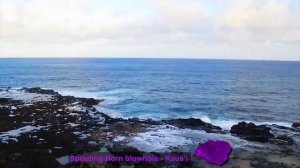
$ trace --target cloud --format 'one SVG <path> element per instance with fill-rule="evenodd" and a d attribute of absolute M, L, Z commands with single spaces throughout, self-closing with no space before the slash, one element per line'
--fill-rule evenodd
<path fill-rule="evenodd" d="M 6 1 L 0 0 L 0 56 L 88 56 L 129 57 L 133 56 L 140 57 L 184 57 L 203 58 L 278 59 L 287 59 L 300 60 L 300 47 L 299 2 L 289 1 L 265 0 L 258 1 L 250 0 L 205 1 L 201 0 L 153 0 L 149 1 L 131 0 L 118 1 L 88 0 L 15 0 Z M 241 55 L 238 53 L 250 53 Z"/>
<path fill-rule="evenodd" d="M 134 17 L 120 16 L 114 16 L 111 12 L 104 9 L 93 11 L 89 11 L 89 6 L 93 2 L 78 0 L 71 1 L 63 0 L 64 1 L 48 0 L 43 1 L 37 0 L 33 0 L 28 3 L 22 4 L 1 3 L 1 26 L 3 30 L 1 34 L 2 38 L 25 39 L 31 38 L 33 40 L 39 39 L 46 40 L 56 39 L 61 40 L 82 40 L 92 38 L 113 38 L 120 35 L 124 29 L 129 27 L 137 22 Z"/>
<path fill-rule="evenodd" d="M 233 5 L 223 12 L 221 14 L 216 20 L 215 25 L 216 32 L 216 36 L 223 40 L 240 43 L 241 42 L 272 42 L 287 43 L 294 42 L 299 43 L 300 31 L 300 24 L 299 20 L 300 12 L 293 13 L 289 8 L 289 4 L 284 1 L 278 2 L 280 1 L 268 0 L 257 1 L 251 0 L 239 0 L 241 1 L 236 1 Z"/>
<path fill-rule="evenodd" d="M 198 2 L 194 0 L 192 0 L 180 1 L 180 2 L 172 0 L 153 0 L 154 3 L 156 8 L 157 8 L 158 12 L 161 17 L 162 22 L 172 29 L 177 29 L 189 27 L 194 25 L 200 20 L 201 14 L 201 8 Z"/>

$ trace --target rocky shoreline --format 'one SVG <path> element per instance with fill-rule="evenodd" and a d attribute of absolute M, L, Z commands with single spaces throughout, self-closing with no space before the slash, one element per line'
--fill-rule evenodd
<path fill-rule="evenodd" d="M 228 162 L 223 167 L 292 167 L 300 167 L 300 149 L 299 145 L 300 135 L 300 130 L 299 123 L 294 123 L 292 127 L 286 127 L 274 125 L 256 125 L 252 123 L 241 122 L 233 126 L 230 131 L 223 130 L 219 127 L 195 118 L 162 120 L 158 121 L 150 119 L 144 120 L 137 118 L 124 119 L 120 118 L 113 118 L 97 110 L 94 106 L 104 101 L 91 98 L 81 98 L 70 96 L 63 96 L 53 90 L 37 88 L 24 88 L 16 90 L 9 88 L 2 88 L 0 94 L 0 167 L 6 168 L 59 167 L 97 167 L 97 164 L 89 163 L 68 163 L 68 156 L 71 154 L 85 154 L 99 152 L 104 152 L 113 155 L 122 155 L 129 153 L 133 155 L 141 155 L 150 154 L 151 152 L 141 150 L 129 144 L 128 139 L 133 138 L 138 134 L 145 134 L 154 128 L 160 127 L 185 130 L 198 131 L 202 131 L 208 135 L 220 135 L 229 136 L 256 144 L 248 148 L 239 148 L 234 146 Z M 163 162 L 149 163 L 126 163 L 128 167 L 211 167 L 207 163 L 192 156 L 191 161 L 176 165 L 169 165 Z M 110 162 L 100 166 L 107 167 L 124 167 L 124 163 Z M 182 152 L 178 147 L 174 146 L 168 148 L 169 152 L 175 154 Z"/>

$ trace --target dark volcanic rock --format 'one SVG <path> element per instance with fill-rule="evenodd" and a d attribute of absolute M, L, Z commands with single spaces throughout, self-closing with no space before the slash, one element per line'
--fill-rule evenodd
<path fill-rule="evenodd" d="M 200 119 L 190 118 L 186 119 L 176 119 L 166 120 L 162 120 L 162 122 L 168 124 L 181 128 L 199 129 L 202 129 L 206 131 L 207 132 L 218 132 L 222 130 L 221 127 L 215 126 L 209 123 L 204 122 Z"/>
<path fill-rule="evenodd" d="M 293 138 L 290 137 L 286 135 L 280 135 L 275 138 L 271 139 L 270 138 L 270 142 L 278 145 L 293 145 L 294 143 L 294 142 Z"/>
<path fill-rule="evenodd" d="M 139 156 L 143 155 L 144 153 L 133 147 L 123 146 L 117 145 L 113 145 L 113 146 L 108 148 L 108 151 L 113 154 L 119 156 L 124 156 L 128 155 Z"/>
<path fill-rule="evenodd" d="M 109 130 L 111 131 L 109 132 L 117 133 L 119 135 L 128 135 L 140 132 L 144 129 L 144 126 L 141 124 L 137 122 L 126 122 L 122 121 L 124 122 L 118 122 L 111 124 Z"/>
<path fill-rule="evenodd" d="M 269 141 L 270 138 L 274 137 L 274 135 L 270 133 L 270 128 L 263 125 L 256 126 L 254 123 L 239 122 L 238 124 L 231 127 L 230 133 L 236 134 L 238 136 L 244 139 L 251 141 L 265 142 Z"/>
<path fill-rule="evenodd" d="M 127 146 L 128 139 L 139 133 L 145 132 L 160 125 L 170 125 L 181 128 L 186 128 L 204 130 L 208 132 L 226 133 L 221 128 L 194 118 L 184 119 L 158 120 L 133 118 L 129 119 L 118 118 L 114 118 L 99 111 L 93 106 L 104 100 L 88 98 L 80 98 L 72 96 L 63 96 L 52 90 L 37 88 L 23 88 L 22 91 L 39 94 L 47 94 L 51 99 L 38 99 L 43 96 L 37 96 L 30 103 L 20 100 L 5 98 L 0 98 L 0 135 L 2 136 L 0 140 L 0 168 L 7 168 L 56 167 L 61 168 L 92 167 L 96 167 L 95 164 L 89 164 L 85 163 L 81 164 L 69 163 L 65 165 L 55 159 L 67 156 L 71 154 L 89 154 L 97 152 L 101 149 L 107 154 L 116 156 L 133 155 L 140 156 L 154 153 L 143 152 L 136 148 Z M 276 155 L 284 153 L 284 156 L 292 157 L 286 160 L 298 159 L 300 155 L 297 149 L 292 146 L 286 146 L 286 144 L 297 144 L 298 128 L 288 128 L 276 126 L 270 127 L 275 137 L 270 133 L 270 129 L 265 126 L 255 126 L 254 124 L 240 123 L 237 125 L 233 126 L 231 132 L 246 139 L 259 141 L 274 140 L 274 145 L 276 150 L 271 149 Z M 103 167 L 129 167 L 142 168 L 169 167 L 165 162 L 151 163 L 128 163 L 110 162 Z M 245 158 L 249 163 L 255 167 L 278 167 L 277 163 L 269 162 L 265 160 L 257 161 L 261 157 L 269 156 L 270 151 L 257 155 L 250 154 L 249 158 Z M 170 167 L 207 167 L 202 163 L 196 163 L 200 160 L 193 160 L 190 162 L 170 165 Z M 5 133 L 14 130 L 21 130 L 20 136 L 12 137 Z M 124 140 L 114 141 L 117 136 L 126 137 Z M 169 149 L 173 152 L 181 149 L 175 146 Z M 278 148 L 286 150 L 287 152 L 278 151 Z M 25 131 L 29 128 L 35 128 L 31 131 Z M 299 162 L 294 161 L 295 165 L 300 165 Z M 10 91 L 8 88 L 2 91 Z M 233 164 L 230 160 L 227 164 Z M 240 152 L 235 155 L 239 156 Z M 248 155 L 240 155 L 247 157 Z"/>
<path fill-rule="evenodd" d="M 296 128 L 300 128 L 300 122 L 296 122 L 292 124 L 292 127 Z"/>
<path fill-rule="evenodd" d="M 83 105 L 91 107 L 89 106 L 93 106 L 98 104 L 103 101 L 103 99 L 99 100 L 100 99 L 88 98 L 79 98 L 80 100 L 83 104 Z"/>
<path fill-rule="evenodd" d="M 11 100 L 8 98 L 0 98 L 0 104 L 5 104 L 9 102 Z"/>
<path fill-rule="evenodd" d="M 43 89 L 39 87 L 34 87 L 32 88 L 23 88 L 23 90 L 27 91 L 25 92 L 34 93 L 45 94 L 49 94 L 53 95 L 54 94 L 59 94 L 53 90 L 47 89 Z"/>
<path fill-rule="evenodd" d="M 140 122 L 140 119 L 136 117 L 132 118 L 129 118 L 128 121 L 133 122 Z"/>
<path fill-rule="evenodd" d="M 6 106 L 0 106 L 0 135 L 8 138 L 7 140 L 2 141 L 3 137 L 0 140 L 0 167 L 6 168 L 15 167 L 60 167 L 58 161 L 57 163 L 56 158 L 74 153 L 78 154 L 88 152 L 96 151 L 99 146 L 93 146 L 88 144 L 89 140 L 88 139 L 94 127 L 102 127 L 98 122 L 89 112 L 93 108 L 92 105 L 100 103 L 100 100 L 81 98 L 77 98 L 72 96 L 63 96 L 52 90 L 48 90 L 39 88 L 22 88 L 23 91 L 31 93 L 52 95 L 51 101 L 46 101 L 42 99 L 39 101 L 32 101 L 29 105 L 24 102 L 12 99 L 2 98 L 0 100 Z M 39 126 L 44 127 L 40 129 L 22 133 L 16 137 L 6 136 L 5 132 L 22 128 L 34 128 Z M 103 115 L 104 120 L 107 118 Z M 86 137 L 82 139 L 79 137 Z"/>
<path fill-rule="evenodd" d="M 142 120 L 136 117 L 132 118 L 129 118 L 128 121 L 131 122 L 144 124 L 153 125 L 161 125 L 164 123 L 161 121 L 157 121 L 150 118 L 146 119 L 147 120 Z"/>

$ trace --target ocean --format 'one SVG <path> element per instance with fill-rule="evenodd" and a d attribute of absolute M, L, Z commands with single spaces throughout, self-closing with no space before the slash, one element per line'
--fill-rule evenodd
<path fill-rule="evenodd" d="M 220 60 L 190 59 L 130 59 L 88 58 L 29 58 L 23 59 L 1 58 L 0 63 L 0 87 L 20 88 L 25 87 L 37 87 L 53 89 L 64 95 L 70 95 L 82 97 L 105 98 L 104 102 L 97 106 L 97 109 L 113 117 L 132 118 L 131 117 L 159 119 L 184 118 L 198 118 L 227 129 L 240 121 L 249 121 L 259 124 L 276 124 L 291 127 L 291 123 L 300 121 L 300 62 L 270 61 Z"/>

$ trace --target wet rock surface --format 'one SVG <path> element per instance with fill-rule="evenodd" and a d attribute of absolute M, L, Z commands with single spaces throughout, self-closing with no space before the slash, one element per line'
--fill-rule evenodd
<path fill-rule="evenodd" d="M 11 100 L 8 98 L 0 98 L 0 104 L 5 104 L 9 102 Z"/>
<path fill-rule="evenodd" d="M 296 128 L 300 128 L 300 122 L 296 122 L 292 124 L 292 127 Z"/>
<path fill-rule="evenodd" d="M 221 127 L 215 126 L 209 123 L 206 123 L 199 119 L 191 118 L 187 119 L 180 119 L 162 120 L 162 121 L 167 124 L 179 127 L 180 128 L 200 129 L 205 130 L 207 132 L 220 132 L 222 130 Z"/>
<path fill-rule="evenodd" d="M 100 167 L 96 164 L 80 163 L 69 163 L 64 157 L 73 154 L 86 154 L 98 152 L 104 152 L 114 155 L 130 154 L 135 155 L 151 154 L 152 153 L 142 151 L 132 146 L 128 146 L 127 138 L 133 137 L 137 134 L 146 132 L 151 128 L 159 126 L 176 127 L 181 129 L 202 130 L 208 133 L 217 134 L 225 134 L 221 128 L 194 118 L 184 119 L 175 119 L 158 121 L 150 119 L 143 120 L 138 118 L 123 119 L 121 118 L 113 118 L 97 110 L 94 106 L 102 102 L 102 99 L 84 98 L 80 98 L 72 96 L 63 96 L 53 90 L 37 88 L 23 88 L 18 90 L 25 94 L 33 94 L 24 98 L 31 96 L 32 100 L 10 97 L 6 94 L 0 95 L 0 168 L 27 168 L 41 167 L 45 168 L 82 167 Z M 232 153 L 228 162 L 224 167 L 270 167 L 274 166 L 289 167 L 297 167 L 300 163 L 296 161 L 300 158 L 298 142 L 299 129 L 295 128 L 287 128 L 276 126 L 256 126 L 252 124 L 240 123 L 232 128 L 231 133 L 248 140 L 253 141 L 266 142 L 265 146 L 252 149 L 253 153 L 239 149 L 233 149 Z M 100 166 L 107 167 L 120 167 L 124 166 L 139 167 L 204 167 L 209 166 L 204 162 L 196 158 L 192 157 L 192 161 L 187 163 L 174 165 L 165 164 L 165 162 L 149 163 L 132 163 L 122 164 L 114 162 L 105 164 Z M 5 88 L 0 91 L 6 93 L 10 91 L 10 88 Z M 124 141 L 115 141 L 119 138 L 124 138 Z M 171 151 L 172 153 L 179 152 L 177 148 L 176 151 Z"/>
<path fill-rule="evenodd" d="M 269 141 L 270 138 L 274 137 L 274 135 L 270 133 L 271 128 L 268 127 L 264 125 L 261 125 L 257 126 L 253 123 L 240 122 L 240 123 L 231 127 L 230 133 L 236 134 L 238 136 L 247 140 L 252 141 L 265 142 Z"/>

